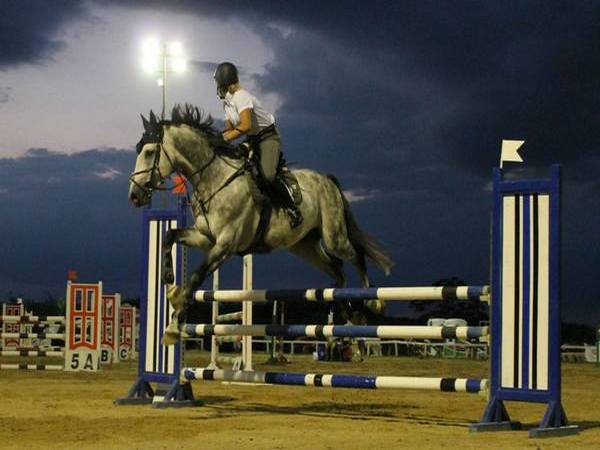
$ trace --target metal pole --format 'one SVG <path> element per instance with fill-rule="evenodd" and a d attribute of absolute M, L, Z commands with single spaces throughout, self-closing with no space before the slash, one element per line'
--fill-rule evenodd
<path fill-rule="evenodd" d="M 277 339 L 274 335 L 271 339 L 271 345 L 272 343 L 270 359 L 272 362 L 276 360 L 276 339 Z M 275 325 L 277 324 L 277 301 L 273 301 L 272 318 L 272 324 Z"/>
<path fill-rule="evenodd" d="M 187 284 L 188 270 L 188 247 L 182 244 L 181 247 L 182 258 L 181 279 L 181 283 L 184 288 Z M 178 195 L 178 207 L 182 209 L 183 213 L 183 226 L 187 226 L 187 220 L 188 206 L 187 197 L 183 194 Z M 216 285 L 218 290 L 218 273 L 217 276 L 217 283 Z M 215 285 L 213 281 L 213 289 Z"/>
<path fill-rule="evenodd" d="M 162 45 L 162 103 L 161 120 L 165 119 L 166 106 L 167 84 L 167 58 L 166 45 L 164 42 Z M 161 195 L 161 203 L 163 208 L 166 209 L 168 206 L 168 194 L 164 193 L 166 194 Z M 181 277 L 184 281 L 185 277 Z M 184 284 L 185 285 L 185 280 Z"/>
<path fill-rule="evenodd" d="M 211 336 L 211 355 L 209 367 L 214 369 L 219 368 L 217 360 L 218 354 L 217 336 Z M 217 323 L 217 317 L 219 313 L 219 302 L 214 302 L 212 306 L 212 323 L 215 324 Z M 219 286 L 219 271 L 218 269 L 213 272 L 213 288 L 218 290 Z"/>
<path fill-rule="evenodd" d="M 599 368 L 600 366 L 600 326 L 597 330 L 596 337 L 596 364 Z"/>
<path fill-rule="evenodd" d="M 166 44 L 163 44 L 163 49 L 162 54 L 163 58 L 162 79 L 162 101 L 163 99 L 162 108 L 161 119 L 164 120 L 165 118 L 166 107 L 167 83 L 167 53 Z"/>
<path fill-rule="evenodd" d="M 243 256 L 243 290 L 251 290 L 253 287 L 253 258 L 252 254 Z M 243 370 L 248 371 L 252 371 L 252 336 L 244 336 L 242 340 L 242 350 Z M 242 324 L 245 325 L 252 325 L 253 321 L 252 315 L 253 303 L 245 300 L 242 304 L 243 317 Z"/>
<path fill-rule="evenodd" d="M 278 361 L 281 363 L 286 363 L 288 362 L 284 355 L 284 340 L 283 336 L 279 336 L 278 351 Z M 281 303 L 280 308 L 280 325 L 284 325 L 285 321 L 285 303 Z"/>

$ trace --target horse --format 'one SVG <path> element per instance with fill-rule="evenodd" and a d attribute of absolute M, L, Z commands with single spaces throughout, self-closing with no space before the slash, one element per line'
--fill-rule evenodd
<path fill-rule="evenodd" d="M 149 204 L 154 190 L 163 189 L 168 178 L 175 173 L 183 176 L 193 187 L 190 203 L 194 218 L 193 224 L 185 228 L 169 230 L 165 235 L 162 248 L 162 281 L 168 285 L 168 298 L 175 312 L 163 338 L 163 345 L 173 345 L 179 340 L 179 324 L 194 293 L 208 276 L 234 255 L 248 252 L 254 242 L 261 215 L 261 205 L 256 199 L 256 183 L 250 175 L 247 158 L 234 157 L 213 147 L 211 140 L 217 133 L 211 116 L 205 117 L 197 107 L 188 104 L 174 106 L 170 120 L 158 120 L 151 110 L 148 120 L 141 114 L 144 132 L 136 147 L 137 155 L 134 170 L 130 176 L 129 199 L 136 208 Z M 306 169 L 292 170 L 301 189 L 302 201 L 299 207 L 304 220 L 298 227 L 292 229 L 283 210 L 279 208 L 273 209 L 263 241 L 269 249 L 286 249 L 332 277 L 336 288 L 347 285 L 343 264 L 348 261 L 357 269 L 363 287 L 370 287 L 366 264 L 367 257 L 388 275 L 393 262 L 371 237 L 361 230 L 335 177 Z M 191 275 L 184 287 L 175 285 L 171 251 L 175 242 L 202 250 L 206 257 Z M 370 300 L 364 304 L 372 311 L 383 312 L 383 303 L 376 300 Z"/>

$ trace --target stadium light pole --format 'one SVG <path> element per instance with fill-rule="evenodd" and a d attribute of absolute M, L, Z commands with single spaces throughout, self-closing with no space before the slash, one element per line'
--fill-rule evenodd
<path fill-rule="evenodd" d="M 181 43 L 177 41 L 166 43 L 162 43 L 157 39 L 151 38 L 144 41 L 142 48 L 143 57 L 142 60 L 142 66 L 145 72 L 149 74 L 157 77 L 158 84 L 162 89 L 162 106 L 161 119 L 164 119 L 167 106 L 167 79 L 170 79 L 170 73 L 181 73 L 185 71 L 187 65 L 183 52 L 183 48 Z"/>
<path fill-rule="evenodd" d="M 187 64 L 184 56 L 183 47 L 179 41 L 163 42 L 154 37 L 145 39 L 142 43 L 142 67 L 145 73 L 156 78 L 159 85 L 162 91 L 162 103 L 161 120 L 165 119 L 167 107 L 167 81 L 172 73 L 183 73 L 186 69 Z M 163 208 L 167 206 L 168 201 L 166 197 L 162 197 Z M 185 261 L 187 255 L 184 248 L 183 256 Z M 186 279 L 185 270 L 186 264 L 185 262 L 183 278 Z"/>

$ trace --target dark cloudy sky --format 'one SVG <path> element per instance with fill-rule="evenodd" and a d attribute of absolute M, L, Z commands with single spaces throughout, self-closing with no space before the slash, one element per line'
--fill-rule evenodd
<path fill-rule="evenodd" d="M 242 70 L 242 83 L 275 112 L 283 135 L 286 157 L 297 165 L 335 173 L 342 183 L 360 223 L 383 242 L 397 264 L 388 279 L 373 271 L 374 282 L 383 285 L 427 285 L 441 278 L 455 276 L 474 284 L 488 280 L 490 185 L 491 168 L 497 165 L 501 139 L 526 139 L 522 152 L 527 164 L 511 170 L 520 174 L 545 174 L 551 162 L 564 164 L 563 230 L 564 318 L 592 323 L 600 321 L 600 300 L 595 283 L 600 275 L 600 154 L 599 150 L 600 6 L 595 2 L 358 2 L 100 1 L 66 1 L 0 0 L 0 297 L 63 295 L 66 270 L 75 267 L 83 280 L 103 279 L 107 289 L 135 296 L 138 290 L 141 214 L 127 203 L 128 174 L 134 165 L 133 146 L 142 133 L 139 113 L 161 109 L 160 88 L 140 69 L 140 45 L 146 36 L 181 40 L 189 60 L 187 73 L 171 78 L 168 103 L 191 102 L 220 117 L 220 109 L 211 77 L 214 64 L 226 59 L 238 63 Z M 301 287 L 328 286 L 328 279 L 283 253 L 257 259 L 256 287 Z M 239 263 L 237 259 L 230 264 L 225 282 L 236 288 Z"/>

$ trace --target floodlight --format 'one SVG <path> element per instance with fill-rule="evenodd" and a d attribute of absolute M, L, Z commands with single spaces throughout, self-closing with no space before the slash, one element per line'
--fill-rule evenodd
<path fill-rule="evenodd" d="M 183 48 L 181 42 L 177 41 L 174 41 L 169 44 L 168 48 L 168 52 L 170 56 L 181 56 L 183 52 Z"/>
<path fill-rule="evenodd" d="M 152 37 L 144 40 L 142 44 L 142 51 L 145 56 L 158 56 L 161 52 L 161 47 L 160 42 L 156 37 Z"/>
<path fill-rule="evenodd" d="M 171 65 L 173 72 L 177 73 L 181 73 L 185 71 L 187 66 L 186 61 L 185 59 L 181 57 L 176 57 L 178 58 L 172 58 Z"/>
<path fill-rule="evenodd" d="M 143 71 L 148 74 L 153 74 L 159 71 L 160 67 L 160 61 L 158 55 L 153 56 L 149 55 L 145 55 L 142 59 L 142 63 L 141 61 Z"/>
<path fill-rule="evenodd" d="M 164 118 L 167 102 L 166 98 L 167 96 L 168 72 L 182 73 L 186 70 L 186 62 L 184 57 L 182 44 L 178 41 L 174 41 L 166 45 L 153 36 L 143 41 L 142 46 L 142 65 L 144 72 L 157 76 L 157 83 L 162 89 L 163 104 L 161 117 Z"/>

